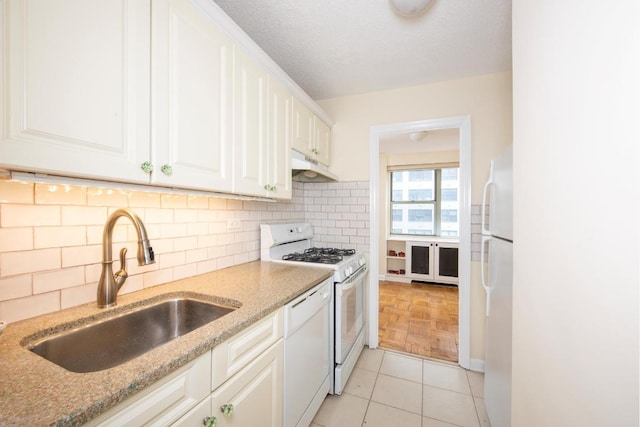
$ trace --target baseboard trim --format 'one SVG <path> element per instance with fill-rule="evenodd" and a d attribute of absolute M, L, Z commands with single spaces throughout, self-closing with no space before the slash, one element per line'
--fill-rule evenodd
<path fill-rule="evenodd" d="M 470 365 L 469 369 L 473 371 L 480 372 L 485 372 L 485 361 L 481 359 L 472 359 L 474 358 L 470 359 Z"/>

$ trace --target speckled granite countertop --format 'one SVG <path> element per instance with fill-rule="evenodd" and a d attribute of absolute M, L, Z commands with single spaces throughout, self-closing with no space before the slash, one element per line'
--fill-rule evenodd
<path fill-rule="evenodd" d="M 257 261 L 119 296 L 116 308 L 98 309 L 96 302 L 10 324 L 0 336 L 0 426 L 80 425 L 117 404 L 132 394 L 145 388 L 278 308 L 331 275 L 332 270 L 293 266 Z M 93 320 L 129 310 L 143 301 L 160 297 L 168 293 L 194 293 L 220 298 L 221 303 L 237 301 L 243 304 L 240 308 L 196 330 L 117 367 L 93 373 L 72 373 L 31 352 L 24 346 L 58 330 L 60 324 L 69 328 L 82 325 L 89 319 Z"/>

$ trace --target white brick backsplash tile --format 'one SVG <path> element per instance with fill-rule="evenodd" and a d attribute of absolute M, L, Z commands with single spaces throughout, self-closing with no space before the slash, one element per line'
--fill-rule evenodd
<path fill-rule="evenodd" d="M 225 246 L 217 246 L 213 247 L 207 248 L 207 258 L 212 259 L 216 259 L 225 256 Z"/>
<path fill-rule="evenodd" d="M 59 206 L 55 205 L 51 206 L 47 205 L 36 205 L 2 204 L 0 207 L 0 227 L 18 227 L 47 226 L 60 225 L 61 221 L 61 210 Z"/>
<path fill-rule="evenodd" d="M 89 189 L 86 195 L 80 187 L 71 187 L 75 194 L 53 195 L 44 187 L 39 189 L 42 205 L 34 204 L 35 187 L 11 185 L 11 198 L 3 203 L 11 208 L 0 211 L 0 221 L 10 220 L 10 227 L 32 229 L 35 251 L 26 246 L 0 254 L 0 299 L 31 299 L 35 288 L 36 297 L 54 294 L 63 308 L 95 300 L 95 292 L 101 268 L 102 230 L 108 214 L 121 206 L 132 206 L 143 219 L 158 259 L 156 264 L 141 267 L 136 264 L 136 230 L 125 220 L 119 222 L 114 231 L 113 257 L 117 259 L 120 248 L 125 245 L 129 251 L 127 259 L 129 276 L 120 294 L 258 259 L 260 255 L 259 224 L 266 222 L 312 222 L 316 236 L 315 242 L 322 245 L 348 248 L 365 246 L 369 239 L 368 182 L 336 183 L 294 183 L 293 200 L 273 203 L 234 200 L 212 197 L 173 195 L 132 191 L 108 194 L 109 190 Z M 36 283 L 32 283 L 31 266 L 14 267 L 4 255 L 19 253 L 24 250 L 30 263 L 42 268 L 38 258 L 46 248 L 52 251 L 55 266 L 36 271 Z M 241 219 L 242 229 L 237 231 L 226 230 L 227 218 Z M 8 264 L 12 265 L 10 272 L 25 271 L 9 277 L 3 267 Z M 59 212 L 47 215 L 43 209 L 35 211 L 34 207 L 52 208 Z M 31 217 L 25 221 L 24 208 L 16 203 L 23 203 Z M 104 213 L 98 220 L 93 209 L 102 209 Z M 3 192 L 7 187 L 0 184 L 0 199 L 7 196 Z M 71 271 L 75 272 L 73 277 L 63 279 Z M 60 291 L 46 292 L 61 286 Z M 14 245 L 18 238 L 0 240 L 10 240 Z M 47 223 L 39 223 L 44 218 Z"/>
<path fill-rule="evenodd" d="M 95 263 L 97 264 L 92 264 L 84 266 L 85 270 L 85 279 L 87 283 L 91 283 L 95 282 L 97 283 L 100 277 L 101 273 L 101 263 Z"/>
<path fill-rule="evenodd" d="M 102 234 L 104 230 L 104 225 L 90 225 L 86 227 L 86 245 L 102 245 Z M 126 242 L 129 238 L 129 227 L 134 228 L 123 221 L 117 223 L 113 228 L 113 232 L 111 235 L 111 241 L 115 243 Z M 76 228 L 85 228 L 79 226 Z M 149 231 L 148 227 L 146 231 Z M 76 246 L 80 244 L 79 242 Z"/>
<path fill-rule="evenodd" d="M 121 295 L 137 291 L 144 289 L 143 274 L 134 275 L 130 274 L 118 294 Z M 97 290 L 97 284 L 95 284 L 96 288 Z"/>
<path fill-rule="evenodd" d="M 43 249 L 27 251 L 0 253 L 0 277 L 4 277 L 27 273 L 57 269 L 61 267 L 60 249 Z"/>
<path fill-rule="evenodd" d="M 236 255 L 242 252 L 242 244 L 240 243 L 235 243 L 233 244 L 226 245 L 224 246 L 225 250 L 225 255 Z"/>
<path fill-rule="evenodd" d="M 187 207 L 190 209 L 208 209 L 209 204 L 208 197 L 202 196 L 187 196 Z"/>
<path fill-rule="evenodd" d="M 160 208 L 161 204 L 160 199 L 160 194 L 158 193 L 133 191 L 128 194 L 128 206 L 132 208 Z"/>
<path fill-rule="evenodd" d="M 198 221 L 198 214 L 197 210 L 193 209 L 175 209 L 174 214 L 174 221 L 177 223 L 193 223 Z"/>
<path fill-rule="evenodd" d="M 220 234 L 218 237 L 218 244 L 221 245 L 225 245 L 233 243 L 235 241 L 235 237 L 233 233 L 223 233 L 225 234 Z"/>
<path fill-rule="evenodd" d="M 104 225 L 108 216 L 108 211 L 106 207 L 71 206 L 62 206 L 61 211 L 62 217 L 61 224 L 66 226 L 73 225 Z M 124 219 L 119 219 L 119 221 L 124 221 Z"/>
<path fill-rule="evenodd" d="M 126 190 L 99 188 L 87 188 L 87 206 L 98 206 L 121 207 L 127 207 L 129 202 L 128 192 Z"/>
<path fill-rule="evenodd" d="M 208 257 L 208 250 L 207 248 L 203 248 L 201 249 L 195 249 L 187 250 L 185 254 L 186 259 L 185 257 L 187 263 L 194 263 L 206 260 Z"/>
<path fill-rule="evenodd" d="M 161 224 L 160 231 L 160 237 L 164 238 L 183 237 L 185 236 L 187 231 L 186 224 Z"/>
<path fill-rule="evenodd" d="M 160 270 L 175 266 L 184 264 L 186 260 L 186 255 L 184 250 L 179 252 L 174 252 L 172 253 L 159 255 L 156 260 L 156 262 L 158 265 L 158 269 Z"/>
<path fill-rule="evenodd" d="M 57 227 L 35 227 L 33 236 L 34 248 L 38 249 L 43 248 L 47 248 L 84 245 L 87 243 L 87 228 L 83 226 L 59 226 Z M 102 227 L 100 227 L 100 237 L 102 232 Z"/>
<path fill-rule="evenodd" d="M 215 198 L 211 197 L 213 198 L 209 198 L 209 209 L 214 210 L 225 210 L 227 205 L 227 199 Z"/>
<path fill-rule="evenodd" d="M 197 275 L 197 266 L 195 262 L 190 264 L 178 265 L 173 268 L 173 276 L 174 280 L 177 280 Z"/>
<path fill-rule="evenodd" d="M 241 253 L 234 256 L 234 258 L 233 263 L 234 261 L 234 265 L 236 265 L 249 262 L 249 258 L 248 253 Z"/>
<path fill-rule="evenodd" d="M 234 256 L 232 255 L 228 255 L 230 256 L 225 256 L 218 259 L 217 262 L 217 267 L 220 269 L 226 268 L 234 265 Z"/>
<path fill-rule="evenodd" d="M 209 223 L 209 233 L 212 234 L 219 234 L 226 233 L 227 231 L 227 226 L 226 222 L 218 221 L 219 222 Z"/>
<path fill-rule="evenodd" d="M 38 294 L 45 293 L 81 285 L 85 284 L 85 270 L 84 266 L 77 266 L 79 267 L 68 268 L 64 268 L 60 270 L 51 271 L 40 273 L 35 273 L 33 276 L 33 293 Z"/>
<path fill-rule="evenodd" d="M 198 214 L 197 219 L 200 222 L 214 222 L 220 220 L 220 211 L 212 210 L 198 210 L 197 213 Z"/>
<path fill-rule="evenodd" d="M 174 251 L 184 251 L 192 249 L 198 247 L 198 237 L 193 235 L 188 236 L 180 238 L 174 238 Z"/>
<path fill-rule="evenodd" d="M 14 276 L 6 278 L 0 278 L 0 301 L 14 299 L 32 295 L 32 274 L 22 274 L 24 275 Z"/>
<path fill-rule="evenodd" d="M 37 295 L 0 302 L 0 318 L 9 322 L 14 322 L 36 316 L 60 310 L 60 292 L 52 292 L 50 293 Z"/>
<path fill-rule="evenodd" d="M 162 284 L 167 283 L 173 280 L 173 268 L 167 268 L 165 269 L 147 272 L 143 274 L 143 284 L 144 288 L 148 288 L 154 286 Z"/>
<path fill-rule="evenodd" d="M 199 223 L 193 223 L 187 224 L 187 235 L 190 236 L 198 236 L 202 235 L 207 234 L 209 229 L 209 225 L 207 223 L 203 223 L 197 222 Z"/>
<path fill-rule="evenodd" d="M 87 205 L 87 188 L 85 187 L 65 185 L 45 184 L 35 184 L 35 204 L 77 205 Z"/>
<path fill-rule="evenodd" d="M 171 194 L 162 194 L 160 198 L 162 208 L 187 208 L 187 195 Z"/>
<path fill-rule="evenodd" d="M 159 238 L 150 237 L 150 242 L 155 254 L 164 254 L 174 252 L 174 239 L 172 238 L 161 239 Z M 129 252 L 128 256 L 136 256 L 137 246 L 136 241 L 132 240 L 127 243 L 127 247 L 129 248 Z"/>
<path fill-rule="evenodd" d="M 83 265 L 98 263 L 102 261 L 102 245 L 91 245 L 89 246 L 84 246 L 66 247 L 61 249 L 62 257 L 62 267 L 64 268 L 76 266 L 85 266 Z M 114 248 L 113 253 L 114 259 L 117 259 L 120 249 Z M 128 257 L 133 253 L 134 255 L 136 251 L 129 248 Z"/>
<path fill-rule="evenodd" d="M 34 248 L 33 229 L 32 227 L 19 227 L 17 228 L 0 228 L 0 252 L 9 252 L 26 250 L 30 250 Z"/>
<path fill-rule="evenodd" d="M 0 203 L 7 203 L 30 204 L 34 203 L 34 184 L 22 182 L 0 180 Z"/>
<path fill-rule="evenodd" d="M 234 210 L 238 211 L 242 210 L 242 207 L 243 201 L 239 200 L 228 199 L 227 201 L 227 205 L 226 209 L 229 210 Z"/>
<path fill-rule="evenodd" d="M 97 284 L 93 283 L 89 284 L 60 290 L 61 308 L 64 309 L 87 303 L 94 302 L 97 300 L 96 292 L 97 290 Z"/>
<path fill-rule="evenodd" d="M 216 259 L 210 259 L 205 261 L 199 262 L 197 264 L 197 274 L 204 274 L 209 272 L 214 271 L 220 268 L 224 268 L 218 266 L 218 260 Z"/>
<path fill-rule="evenodd" d="M 144 216 L 143 220 L 146 227 L 149 224 L 153 224 L 168 223 L 173 222 L 174 216 L 174 211 L 171 209 L 149 208 L 144 208 Z M 140 212 L 137 213 L 140 215 Z"/>

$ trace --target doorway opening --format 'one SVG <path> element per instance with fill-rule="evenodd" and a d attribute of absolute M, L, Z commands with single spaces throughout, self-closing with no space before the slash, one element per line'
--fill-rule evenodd
<path fill-rule="evenodd" d="M 470 117 L 464 116 L 371 127 L 371 220 L 369 304 L 369 347 L 381 346 L 419 355 L 457 362 L 463 367 L 470 367 L 470 235 L 471 229 L 470 186 L 471 180 Z M 417 171 L 426 168 L 448 168 L 452 166 L 459 167 L 456 192 L 457 212 L 452 212 L 450 206 L 440 206 L 445 197 L 433 197 L 433 203 L 428 200 L 405 200 L 407 206 L 390 206 L 392 186 L 390 170 L 408 168 Z M 436 246 L 432 248 L 435 276 L 411 273 L 411 252 L 414 246 L 424 246 L 428 242 Z M 438 246 L 443 239 L 454 246 L 457 253 L 456 279 L 438 276 L 437 269 Z M 432 226 L 415 227 L 411 224 L 404 228 L 399 225 L 402 217 L 406 221 L 433 219 Z M 414 211 L 409 219 L 403 217 L 400 211 L 404 207 Z M 434 188 L 446 185 L 439 180 Z M 437 219 L 441 208 L 443 214 L 441 221 Z M 410 283 L 422 279 L 429 283 Z M 426 194 L 422 189 L 413 194 Z M 418 172 L 412 172 L 414 178 L 420 176 Z M 394 245 L 404 246 L 397 250 Z"/>

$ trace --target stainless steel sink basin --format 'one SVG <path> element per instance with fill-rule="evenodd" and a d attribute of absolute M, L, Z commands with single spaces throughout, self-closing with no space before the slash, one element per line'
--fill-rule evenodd
<path fill-rule="evenodd" d="M 30 347 L 31 351 L 70 371 L 81 373 L 99 371 L 117 366 L 219 318 L 237 309 L 190 298 L 180 297 L 162 301 L 113 317 L 43 340 Z"/>

